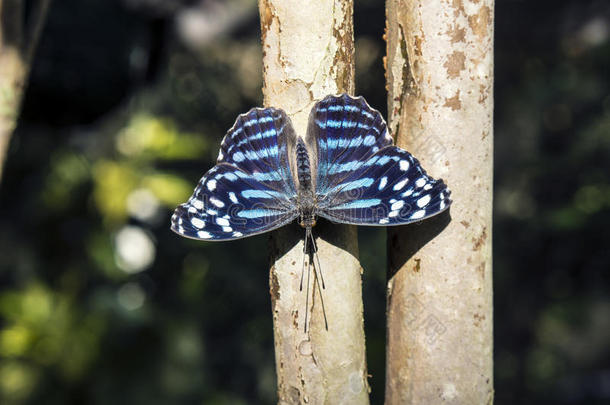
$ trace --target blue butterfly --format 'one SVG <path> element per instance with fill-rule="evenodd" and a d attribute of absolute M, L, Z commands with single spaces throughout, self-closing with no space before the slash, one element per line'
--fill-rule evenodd
<path fill-rule="evenodd" d="M 301 290 L 305 265 L 305 254 L 309 253 L 307 287 L 309 292 L 310 265 L 316 257 L 314 282 L 324 285 L 315 240 L 312 234 L 318 216 L 339 223 L 383 226 L 407 224 L 439 214 L 450 206 L 449 191 L 443 181 L 429 177 L 416 159 L 408 152 L 395 146 L 380 113 L 370 107 L 364 99 L 343 94 L 338 96 L 328 96 L 314 105 L 310 115 L 306 137 L 297 136 L 285 111 L 274 108 L 255 108 L 239 116 L 222 141 L 216 165 L 202 177 L 189 200 L 176 208 L 171 221 L 171 229 L 181 235 L 190 238 L 215 241 L 238 239 L 273 230 L 298 219 L 305 232 Z M 326 315 L 322 301 L 325 323 Z"/>
<path fill-rule="evenodd" d="M 214 241 L 238 239 L 273 230 L 298 219 L 301 226 L 305 228 L 307 241 L 318 216 L 340 223 L 377 226 L 400 225 L 422 220 L 441 213 L 450 206 L 449 191 L 443 181 L 430 178 L 412 154 L 393 145 L 384 120 L 379 112 L 371 108 L 364 99 L 343 94 L 338 96 L 328 96 L 314 105 L 310 114 L 307 132 L 304 138 L 296 135 L 289 118 L 283 110 L 274 108 L 255 108 L 239 116 L 222 141 L 216 165 L 202 177 L 188 202 L 178 206 L 172 217 L 171 229 L 181 235 L 190 238 Z"/>

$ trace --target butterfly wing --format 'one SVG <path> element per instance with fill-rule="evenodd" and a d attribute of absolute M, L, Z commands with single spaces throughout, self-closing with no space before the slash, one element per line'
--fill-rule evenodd
<path fill-rule="evenodd" d="M 262 182 L 268 187 L 291 196 L 296 195 L 296 190 L 290 168 L 288 153 L 296 143 L 296 136 L 289 119 L 283 110 L 272 108 L 255 108 L 238 117 L 235 123 L 224 138 L 218 155 L 217 164 L 224 163 L 232 164 L 246 172 L 252 174 L 256 180 Z"/>
<path fill-rule="evenodd" d="M 328 96 L 315 105 L 310 115 L 307 139 L 309 144 L 316 144 L 309 149 L 317 150 L 316 194 L 323 195 L 329 193 L 335 186 L 339 184 L 351 173 L 359 167 L 372 155 L 379 150 L 392 144 L 392 139 L 388 133 L 386 124 L 379 112 L 371 108 L 362 97 L 355 98 L 345 94 L 338 96 Z"/>
<path fill-rule="evenodd" d="M 386 124 L 379 112 L 369 107 L 364 99 L 343 95 L 327 97 L 315 105 L 310 118 L 308 138 L 310 142 L 317 141 L 318 165 L 316 191 L 318 198 L 318 215 L 338 222 L 362 225 L 392 225 L 409 223 L 438 214 L 450 206 L 449 191 L 444 183 L 428 176 L 417 160 L 406 151 L 392 145 L 392 139 L 389 135 Z"/>
<path fill-rule="evenodd" d="M 226 240 L 247 237 L 280 227 L 294 220 L 297 215 L 297 208 L 294 203 L 295 189 L 288 163 L 287 150 L 290 144 L 294 143 L 295 135 L 289 120 L 283 111 L 276 109 L 252 109 L 246 114 L 240 115 L 223 140 L 216 165 L 202 177 L 189 201 L 177 207 L 172 217 L 171 229 L 181 235 L 189 238 L 209 240 Z"/>
<path fill-rule="evenodd" d="M 340 183 L 333 186 L 328 194 L 319 202 L 319 215 L 337 222 L 364 225 L 378 225 L 383 226 L 404 224 L 421 220 L 435 215 L 447 209 L 451 203 L 450 192 L 442 180 L 436 180 L 428 176 L 417 160 L 408 152 L 395 146 L 389 146 L 380 150 L 364 161 L 360 167 L 352 172 Z"/>

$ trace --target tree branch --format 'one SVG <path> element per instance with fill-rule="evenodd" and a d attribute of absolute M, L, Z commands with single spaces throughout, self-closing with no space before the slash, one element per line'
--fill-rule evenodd
<path fill-rule="evenodd" d="M 0 0 L 0 44 L 4 47 L 8 46 L 21 48 L 23 40 L 24 0 Z"/>
<path fill-rule="evenodd" d="M 386 404 L 423 404 L 444 402 L 467 404 L 490 404 L 493 400 L 491 228 L 492 223 L 493 125 L 493 0 L 470 2 L 432 2 L 424 0 L 387 0 L 387 67 L 389 124 L 399 145 L 411 151 L 434 178 L 442 177 L 452 191 L 453 204 L 450 212 L 419 224 L 390 229 L 389 234 L 388 331 Z"/>
<path fill-rule="evenodd" d="M 51 0 L 38 0 L 32 7 L 32 11 L 27 22 L 27 31 L 25 37 L 23 53 L 25 56 L 26 66 L 31 67 L 32 60 L 40 38 L 40 35 L 45 24 Z"/>
<path fill-rule="evenodd" d="M 51 0 L 39 0 L 34 6 L 26 28 L 23 27 L 25 3 L 23 0 L 0 0 L 0 120 L 0 182 L 2 178 L 4 162 L 12 133 L 16 125 L 21 104 L 34 53 L 45 21 L 49 6 Z"/>
<path fill-rule="evenodd" d="M 303 255 L 303 230 L 296 227 L 286 227 L 272 235 L 272 263 L 270 273 L 270 284 L 273 314 L 279 403 L 348 404 L 368 404 L 368 390 L 364 341 L 361 269 L 358 259 L 357 235 L 355 227 L 334 225 L 322 221 L 314 228 L 326 287 L 322 291 L 328 319 L 328 330 L 326 330 L 319 298 L 319 286 L 313 283 L 307 309 L 305 290 L 299 292 L 299 285 Z M 309 113 L 314 103 L 327 95 L 342 92 L 354 92 L 354 58 L 352 18 L 353 5 L 351 0 L 319 0 L 314 7 L 307 7 L 299 0 L 259 0 L 263 44 L 264 92 L 265 105 L 283 108 L 290 116 L 297 134 L 301 136 L 305 135 Z M 308 332 L 304 334 L 305 314 L 311 310 L 311 320 Z"/>

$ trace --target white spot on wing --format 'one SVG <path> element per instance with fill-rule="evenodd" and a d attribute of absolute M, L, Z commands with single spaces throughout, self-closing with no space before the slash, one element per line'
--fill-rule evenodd
<path fill-rule="evenodd" d="M 385 176 L 381 178 L 380 183 L 378 187 L 378 190 L 381 190 L 386 186 L 387 182 L 387 176 Z"/>
<path fill-rule="evenodd" d="M 391 209 L 392 211 L 399 210 L 404 206 L 404 201 L 402 200 L 398 200 L 400 201 L 397 201 L 391 205 Z"/>
<path fill-rule="evenodd" d="M 417 206 L 421 208 L 425 206 L 430 202 L 431 198 L 429 194 L 422 197 L 417 200 Z"/>
<path fill-rule="evenodd" d="M 205 222 L 202 220 L 198 218 L 195 217 L 190 220 L 193 226 L 197 228 L 197 229 L 201 229 L 205 227 Z"/>
<path fill-rule="evenodd" d="M 400 190 L 407 184 L 408 180 L 409 179 L 405 179 L 399 182 L 394 185 L 393 190 Z"/>
<path fill-rule="evenodd" d="M 401 172 L 402 171 L 406 171 L 408 170 L 410 166 L 408 161 L 404 160 L 401 160 L 399 163 Z"/>
<path fill-rule="evenodd" d="M 415 182 L 416 186 L 421 188 L 422 187 L 426 184 L 426 179 L 422 177 L 421 177 Z"/>
<path fill-rule="evenodd" d="M 227 219 L 223 218 L 216 218 L 216 223 L 221 226 L 229 226 L 229 221 Z"/>
<path fill-rule="evenodd" d="M 425 210 L 418 210 L 412 214 L 410 218 L 413 219 L 417 219 L 421 218 L 425 216 Z"/>
<path fill-rule="evenodd" d="M 207 182 L 207 186 L 208 190 L 212 191 L 216 189 L 216 180 L 212 179 Z"/>
<path fill-rule="evenodd" d="M 216 206 L 220 208 L 224 207 L 226 205 L 223 202 L 214 197 L 211 197 L 210 200 L 211 203 Z"/>
<path fill-rule="evenodd" d="M 223 229 L 223 231 L 229 233 L 227 232 L 231 232 L 234 230 L 229 226 L 225 226 L 221 229 Z"/>
<path fill-rule="evenodd" d="M 213 237 L 212 236 L 209 232 L 205 231 L 199 231 L 197 234 L 199 238 L 205 239 L 209 239 Z"/>
<path fill-rule="evenodd" d="M 229 197 L 232 202 L 236 204 L 238 203 L 238 200 L 234 192 L 229 192 Z"/>
<path fill-rule="evenodd" d="M 196 209 L 201 210 L 204 208 L 204 202 L 198 199 L 194 199 L 191 201 L 191 205 L 196 208 Z"/>

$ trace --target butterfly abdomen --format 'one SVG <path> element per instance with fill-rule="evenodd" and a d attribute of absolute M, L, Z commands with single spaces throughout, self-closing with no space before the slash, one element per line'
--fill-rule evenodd
<path fill-rule="evenodd" d="M 315 200 L 312 184 L 311 167 L 311 163 L 309 158 L 309 154 L 303 140 L 299 137 L 296 147 L 296 159 L 297 177 L 299 185 L 298 200 L 298 206 L 300 217 L 300 223 L 302 227 L 310 228 L 316 224 L 315 214 L 314 202 Z"/>
<path fill-rule="evenodd" d="M 299 184 L 299 189 L 304 191 L 312 189 L 311 184 L 311 169 L 310 164 L 309 155 L 303 141 L 299 138 L 298 142 L 296 146 L 296 156 L 297 176 Z"/>

